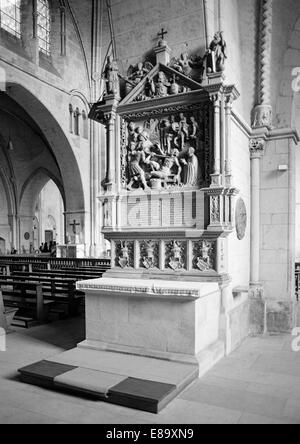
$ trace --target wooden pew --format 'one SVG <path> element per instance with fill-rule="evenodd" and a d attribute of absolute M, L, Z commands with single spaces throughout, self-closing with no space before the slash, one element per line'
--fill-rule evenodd
<path fill-rule="evenodd" d="M 54 302 L 43 298 L 42 284 L 24 282 L 16 280 L 12 277 L 7 277 L 4 279 L 0 279 L 0 288 L 2 292 L 3 299 L 5 307 L 15 308 L 28 310 L 35 313 L 35 318 L 38 322 L 43 323 L 47 321 L 50 306 Z"/>
<path fill-rule="evenodd" d="M 78 313 L 80 304 L 84 298 L 84 294 L 76 291 L 76 281 L 73 279 L 61 278 L 53 276 L 51 277 L 41 276 L 35 272 L 31 273 L 26 273 L 14 273 L 11 277 L 16 280 L 22 282 L 42 284 L 42 288 L 44 297 L 58 305 L 66 307 L 65 314 L 69 316 L 76 316 Z M 59 313 L 59 311 L 51 307 L 51 311 Z M 9 277 L 6 278 L 9 282 Z"/>
<path fill-rule="evenodd" d="M 25 272 L 26 271 L 31 272 L 35 270 L 35 269 L 39 269 L 50 270 L 50 264 L 41 262 L 39 263 L 33 263 L 17 261 L 17 262 L 10 261 L 4 262 L 5 261 L 0 261 L 0 266 L 1 274 L 4 275 L 11 275 L 12 272 L 17 271 L 21 271 Z"/>
<path fill-rule="evenodd" d="M 33 273 L 39 276 L 50 277 L 71 278 L 72 278 L 76 281 L 88 280 L 93 279 L 101 278 L 103 274 L 103 272 L 93 272 L 89 271 L 85 272 L 78 272 L 75 270 L 64 271 L 56 270 L 51 270 L 47 271 L 41 270 L 37 270 L 33 272 Z"/>
<path fill-rule="evenodd" d="M 7 333 L 11 331 L 11 325 L 13 320 L 15 316 L 18 311 L 18 309 L 12 308 L 5 308 L 2 293 L 1 289 L 0 292 L 0 327 L 5 330 L 6 334 Z"/>

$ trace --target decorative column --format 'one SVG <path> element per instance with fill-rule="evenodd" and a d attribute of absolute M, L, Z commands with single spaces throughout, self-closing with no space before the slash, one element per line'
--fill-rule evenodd
<path fill-rule="evenodd" d="M 232 176 L 231 153 L 231 125 L 232 105 L 234 100 L 233 96 L 230 96 L 225 98 L 225 130 L 226 134 L 225 151 L 225 183 L 226 187 L 230 188 L 232 183 Z"/>
<path fill-rule="evenodd" d="M 115 181 L 115 128 L 116 116 L 114 112 L 105 115 L 106 119 L 107 125 L 106 123 L 107 137 L 107 159 L 106 180 L 106 187 L 111 189 Z"/>
<path fill-rule="evenodd" d="M 260 39 L 259 70 L 260 75 L 259 82 L 259 91 L 258 104 L 255 108 L 253 114 L 253 128 L 259 128 L 265 127 L 270 128 L 272 125 L 272 117 L 271 94 L 271 54 L 272 46 L 273 4 L 273 0 L 261 0 L 261 16 Z"/>
<path fill-rule="evenodd" d="M 260 334 L 264 333 L 266 327 L 265 318 L 265 303 L 263 297 L 263 289 L 262 284 L 260 281 L 260 167 L 261 159 L 265 152 L 265 139 L 262 138 L 250 139 L 251 177 L 251 243 L 250 252 L 251 256 L 250 261 L 250 289 L 249 293 L 250 305 L 250 334 Z"/>
<path fill-rule="evenodd" d="M 213 116 L 214 128 L 214 171 L 212 175 L 211 174 L 212 180 L 212 187 L 219 187 L 221 184 L 221 119 L 221 99 L 220 94 L 214 94 L 211 98 L 213 105 L 213 110 L 214 118 Z"/>
<path fill-rule="evenodd" d="M 250 139 L 250 146 L 251 168 L 251 259 L 250 286 L 252 290 L 251 296 L 260 297 L 262 288 L 260 281 L 260 163 L 265 151 L 265 141 L 262 137 L 257 139 Z"/>

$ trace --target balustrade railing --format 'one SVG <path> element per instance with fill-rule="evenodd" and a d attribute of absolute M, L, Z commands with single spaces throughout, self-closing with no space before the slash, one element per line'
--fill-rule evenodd
<path fill-rule="evenodd" d="M 111 263 L 110 259 L 100 258 L 101 259 L 91 258 L 55 258 L 47 256 L 30 256 L 9 255 L 5 256 L 0 256 L 0 263 L 16 263 L 18 262 L 32 264 L 32 265 L 44 263 L 45 264 L 50 264 L 51 269 L 72 268 L 95 267 L 99 267 L 110 268 Z"/>

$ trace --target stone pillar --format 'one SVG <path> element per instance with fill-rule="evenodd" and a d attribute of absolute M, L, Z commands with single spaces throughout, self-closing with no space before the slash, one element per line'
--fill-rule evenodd
<path fill-rule="evenodd" d="M 265 326 L 265 306 L 263 298 L 263 288 L 260 279 L 260 167 L 261 159 L 264 154 L 265 148 L 265 140 L 262 138 L 250 139 L 251 174 L 251 233 L 250 284 L 250 334 L 260 334 L 264 332 Z"/>
<path fill-rule="evenodd" d="M 227 97 L 225 103 L 225 130 L 226 134 L 225 151 L 225 183 L 226 187 L 230 188 L 232 183 L 232 174 L 231 155 L 232 157 L 231 148 L 231 142 L 232 144 L 231 135 L 231 115 L 232 111 L 233 97 L 231 96 L 232 97 Z"/>
<path fill-rule="evenodd" d="M 101 206 L 98 201 L 98 196 L 100 191 L 101 179 L 101 170 L 100 165 L 101 147 L 100 132 L 101 128 L 98 123 L 91 120 L 90 123 L 90 149 L 91 153 L 90 160 L 90 166 L 91 172 L 90 176 L 91 200 L 90 198 L 91 206 L 91 250 L 90 255 L 96 257 L 101 256 L 105 250 L 105 246 L 104 239 L 101 233 Z M 93 28 L 92 37 L 93 47 L 91 65 L 92 80 L 91 87 L 91 93 L 92 101 L 96 102 L 99 98 L 101 94 L 101 73 L 99 70 L 102 65 L 101 61 L 102 57 L 102 31 L 103 1 L 93 0 Z"/>
<path fill-rule="evenodd" d="M 259 65 L 259 92 L 258 103 L 253 112 L 253 128 L 261 128 L 263 127 L 272 128 L 272 117 L 271 94 L 271 61 L 272 39 L 272 26 L 273 22 L 272 18 L 273 10 L 273 0 L 260 0 L 261 4 L 260 21 L 261 25 L 260 30 L 260 42 Z"/>
<path fill-rule="evenodd" d="M 221 184 L 221 99 L 219 93 L 210 97 L 213 103 L 214 121 L 214 171 L 212 175 L 212 187 L 219 187 Z"/>
<path fill-rule="evenodd" d="M 111 113 L 106 116 L 107 123 L 106 127 L 107 131 L 107 162 L 106 183 L 107 187 L 111 188 L 115 180 L 115 125 L 116 117 L 115 113 Z"/>

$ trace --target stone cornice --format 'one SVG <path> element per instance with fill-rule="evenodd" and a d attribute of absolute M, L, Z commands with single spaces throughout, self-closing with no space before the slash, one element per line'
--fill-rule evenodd
<path fill-rule="evenodd" d="M 268 134 L 268 139 L 271 140 L 294 139 L 293 140 L 297 145 L 300 141 L 300 136 L 297 130 L 293 128 L 281 128 L 277 129 L 272 129 Z"/>
<path fill-rule="evenodd" d="M 254 138 L 262 138 L 267 141 L 276 140 L 293 139 L 297 145 L 300 141 L 300 136 L 298 132 L 295 128 L 273 128 L 269 130 L 267 127 L 259 128 L 252 128 L 237 112 L 233 110 L 232 113 L 232 118 L 234 122 L 244 133 L 249 139 Z"/>

